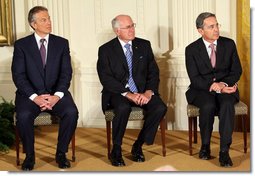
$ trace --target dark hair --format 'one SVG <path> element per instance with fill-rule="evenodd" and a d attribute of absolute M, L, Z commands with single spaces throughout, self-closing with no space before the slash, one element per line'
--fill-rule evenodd
<path fill-rule="evenodd" d="M 203 28 L 204 24 L 204 20 L 209 17 L 215 17 L 216 18 L 215 14 L 208 12 L 204 12 L 200 14 L 199 14 L 196 20 L 196 25 L 197 29 L 202 28 Z"/>
<path fill-rule="evenodd" d="M 35 16 L 34 15 L 39 12 L 42 11 L 47 11 L 49 10 L 45 7 L 41 6 L 36 6 L 31 9 L 30 10 L 28 14 L 28 21 L 31 27 L 33 28 L 31 24 L 31 23 L 35 21 Z"/>

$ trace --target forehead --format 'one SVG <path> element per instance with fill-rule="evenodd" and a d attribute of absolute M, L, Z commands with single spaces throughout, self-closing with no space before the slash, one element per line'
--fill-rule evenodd
<path fill-rule="evenodd" d="M 132 19 L 128 16 L 122 16 L 118 18 L 119 24 L 125 24 L 123 25 L 133 23 Z"/>
<path fill-rule="evenodd" d="M 207 25 L 212 24 L 218 23 L 217 22 L 217 21 L 215 17 L 209 17 L 205 19 L 204 20 L 204 24 L 209 24 Z"/>
<path fill-rule="evenodd" d="M 37 18 L 45 18 L 49 17 L 48 11 L 40 11 L 38 12 L 33 15 Z"/>

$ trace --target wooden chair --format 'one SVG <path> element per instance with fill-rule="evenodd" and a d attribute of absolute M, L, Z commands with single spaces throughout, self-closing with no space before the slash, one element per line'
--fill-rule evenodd
<path fill-rule="evenodd" d="M 110 157 L 111 145 L 111 123 L 114 117 L 114 113 L 112 109 L 111 110 L 107 110 L 105 113 L 106 126 L 107 130 L 107 142 L 108 158 Z M 129 117 L 129 121 L 143 120 L 144 116 L 143 113 L 143 109 L 138 107 L 132 107 L 132 110 Z M 162 146 L 162 153 L 165 158 L 166 155 L 165 138 L 165 131 L 166 127 L 165 118 L 163 118 L 160 123 L 161 134 Z"/>
<path fill-rule="evenodd" d="M 34 126 L 42 126 L 51 125 L 55 125 L 59 123 L 59 118 L 57 116 L 53 116 L 48 113 L 44 112 L 41 112 L 37 118 L 36 118 L 34 122 Z M 19 151 L 19 147 L 20 139 L 18 130 L 16 126 L 16 113 L 14 113 L 14 118 L 15 136 L 16 154 L 16 164 L 19 165 L 20 165 Z M 72 160 L 74 163 L 75 159 L 75 133 L 72 137 L 71 141 L 72 153 Z M 23 153 L 25 153 L 24 148 L 23 149 Z"/>
<path fill-rule="evenodd" d="M 187 108 L 188 123 L 189 139 L 189 152 L 191 156 L 192 154 L 192 132 L 194 136 L 194 143 L 197 143 L 197 118 L 199 115 L 199 108 L 193 105 L 189 104 L 188 103 Z M 236 104 L 235 105 L 235 116 L 237 117 L 241 117 L 242 119 L 243 136 L 244 144 L 244 153 L 248 152 L 247 151 L 247 130 L 246 126 L 247 124 L 247 120 L 248 108 L 246 104 L 240 101 Z"/>

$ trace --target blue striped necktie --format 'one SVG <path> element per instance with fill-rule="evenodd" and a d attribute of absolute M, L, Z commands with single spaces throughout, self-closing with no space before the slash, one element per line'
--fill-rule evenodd
<path fill-rule="evenodd" d="M 129 70 L 129 78 L 128 82 L 129 88 L 131 92 L 138 92 L 138 91 L 132 76 L 132 53 L 130 49 L 130 47 L 131 45 L 127 43 L 127 44 L 124 45 L 124 46 L 127 50 L 125 54 Z"/>

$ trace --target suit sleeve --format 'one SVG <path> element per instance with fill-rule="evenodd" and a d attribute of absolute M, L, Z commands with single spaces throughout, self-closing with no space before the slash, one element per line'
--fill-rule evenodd
<path fill-rule="evenodd" d="M 18 90 L 21 94 L 26 96 L 29 97 L 34 93 L 35 93 L 34 89 L 27 76 L 26 69 L 25 59 L 25 55 L 20 43 L 16 43 L 16 41 L 14 45 L 14 50 L 12 64 L 11 68 L 12 72 L 12 76 L 14 83 Z"/>
<path fill-rule="evenodd" d="M 115 78 L 111 69 L 112 69 L 110 61 L 110 57 L 108 53 L 107 55 L 107 51 L 104 47 L 100 47 L 98 53 L 97 70 L 101 84 L 103 85 L 104 90 L 114 93 L 120 94 L 128 91 L 129 90 L 125 88 L 125 84 Z"/>
<path fill-rule="evenodd" d="M 56 88 L 56 93 L 57 91 L 60 92 L 67 93 L 70 86 L 70 84 L 72 77 L 72 71 L 71 60 L 70 53 L 69 44 L 67 40 L 65 40 L 63 50 L 63 52 L 61 56 L 62 57 L 61 60 L 62 60 L 60 68 L 61 68 L 60 70 L 58 82 Z"/>
<path fill-rule="evenodd" d="M 231 45 L 232 46 L 228 48 L 232 51 L 231 52 L 230 58 L 226 58 L 231 60 L 231 64 L 229 69 L 229 73 L 222 79 L 222 82 L 224 82 L 228 84 L 230 86 L 232 86 L 239 81 L 240 77 L 242 73 L 242 69 L 240 61 L 237 50 L 235 43 L 232 40 Z"/>
<path fill-rule="evenodd" d="M 199 69 L 198 68 L 197 64 L 195 60 L 195 56 L 196 57 L 194 52 L 188 45 L 185 50 L 185 60 L 186 68 L 188 75 L 189 76 L 192 88 L 203 90 L 204 90 L 208 91 L 210 87 L 213 82 L 213 79 L 209 79 L 200 73 Z"/>

